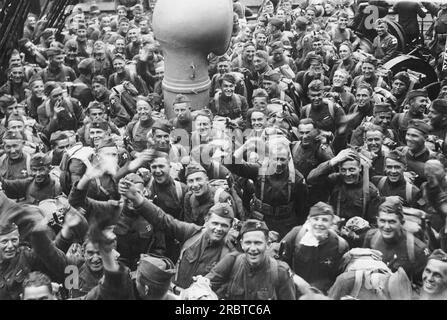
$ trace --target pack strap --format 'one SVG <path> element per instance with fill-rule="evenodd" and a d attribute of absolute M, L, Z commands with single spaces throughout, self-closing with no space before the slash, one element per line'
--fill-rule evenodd
<path fill-rule="evenodd" d="M 412 200 L 412 186 L 407 180 L 406 185 L 405 191 L 406 195 L 406 200 L 408 204 L 410 204 Z"/>
<path fill-rule="evenodd" d="M 378 188 L 380 192 L 381 192 L 385 184 L 387 177 L 385 176 L 381 178 L 378 184 Z"/>
<path fill-rule="evenodd" d="M 177 197 L 181 205 L 181 200 L 183 193 L 182 187 L 180 182 L 176 180 L 174 180 L 174 181 L 176 192 Z"/>
<path fill-rule="evenodd" d="M 200 238 L 205 234 L 206 230 L 207 229 L 203 228 L 201 230 L 185 241 L 180 251 L 180 252 L 177 264 L 177 272 L 175 276 L 175 281 L 179 280 L 178 279 L 178 269 L 179 267 L 185 251 L 186 251 L 186 249 L 190 247 L 202 239 Z"/>
<path fill-rule="evenodd" d="M 374 235 L 371 240 L 370 245 L 371 249 L 376 249 L 378 243 L 380 239 L 380 235 L 381 235 L 379 230 L 377 229 Z"/>
<path fill-rule="evenodd" d="M 356 270 L 355 273 L 355 280 L 353 288 L 350 295 L 354 298 L 357 298 L 360 292 L 363 282 L 363 277 L 364 273 L 363 270 Z"/>
<path fill-rule="evenodd" d="M 414 263 L 415 259 L 415 252 L 414 243 L 415 241 L 414 236 L 412 233 L 408 232 L 406 234 L 407 242 L 406 240 L 408 259 L 409 257 L 410 262 Z"/>

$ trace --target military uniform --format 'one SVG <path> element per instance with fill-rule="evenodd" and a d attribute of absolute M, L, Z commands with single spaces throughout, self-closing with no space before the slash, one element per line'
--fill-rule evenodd
<path fill-rule="evenodd" d="M 395 114 L 392 120 L 390 125 L 398 134 L 399 141 L 401 144 L 405 144 L 405 138 L 408 127 L 410 121 L 416 119 L 425 120 L 425 116 L 423 114 L 422 116 L 417 118 L 407 111 L 406 112 L 400 113 Z"/>
<path fill-rule="evenodd" d="M 234 246 L 228 241 L 224 241 L 217 243 L 210 242 L 209 237 L 203 228 L 195 224 L 180 221 L 165 213 L 158 207 L 147 200 L 145 200 L 143 204 L 136 209 L 138 214 L 142 215 L 145 219 L 153 225 L 155 229 L 164 231 L 167 235 L 176 239 L 183 244 L 182 252 L 180 255 L 177 274 L 174 284 L 182 288 L 186 288 L 190 286 L 192 282 L 192 277 L 198 275 L 206 275 L 225 255 L 234 250 Z"/>
<path fill-rule="evenodd" d="M 134 152 L 140 152 L 146 149 L 148 140 L 147 135 L 150 131 L 152 127 L 155 122 L 151 117 L 150 119 L 144 122 L 137 120 L 131 122 L 127 125 L 126 130 L 125 136 L 129 137 L 131 141 L 131 145 Z"/>
<path fill-rule="evenodd" d="M 402 267 L 412 281 L 420 281 L 422 272 L 426 264 L 430 252 L 424 243 L 420 240 L 413 236 L 408 240 L 408 233 L 404 232 L 398 238 L 391 241 L 384 241 L 380 232 L 378 229 L 374 229 L 367 232 L 362 247 L 374 249 L 383 253 L 383 260 L 394 273 L 400 267 Z M 414 239 L 412 244 L 409 242 Z"/>
<path fill-rule="evenodd" d="M 47 199 L 53 199 L 60 195 L 62 191 L 59 181 L 50 176 L 49 175 L 48 180 L 45 184 L 37 184 L 32 177 L 24 179 L 10 180 L 2 180 L 2 185 L 3 189 L 9 198 L 13 199 L 17 199 L 17 202 L 36 205 L 40 202 Z"/>
<path fill-rule="evenodd" d="M 22 152 L 22 157 L 16 160 L 12 160 L 5 154 L 0 157 L 0 174 L 1 178 L 11 180 L 27 178 L 31 174 L 30 167 L 30 161 L 31 157 L 29 154 Z"/>
<path fill-rule="evenodd" d="M 397 56 L 398 41 L 396 37 L 388 33 L 387 33 L 382 36 L 376 36 L 373 41 L 373 48 L 374 56 L 379 60 L 380 64 L 384 64 L 396 56 Z"/>
<path fill-rule="evenodd" d="M 221 93 L 217 93 L 215 98 L 210 101 L 209 107 L 213 114 L 217 116 L 227 117 L 233 120 L 241 117 L 246 120 L 246 116 L 248 108 L 248 104 L 246 98 L 240 95 L 233 94 L 231 98 L 226 97 Z"/>
<path fill-rule="evenodd" d="M 418 188 L 404 179 L 403 176 L 397 183 L 393 183 L 385 176 L 374 176 L 371 180 L 378 188 L 381 195 L 385 197 L 392 196 L 398 196 L 402 198 L 404 202 L 403 205 L 410 207 L 417 207 L 419 203 L 417 203 L 421 196 L 419 188 Z M 406 185 L 409 184 L 409 186 Z"/>
<path fill-rule="evenodd" d="M 61 83 L 66 82 L 72 82 L 76 79 L 76 75 L 73 69 L 67 66 L 63 65 L 60 69 L 56 69 L 49 66 L 47 68 L 43 69 L 41 73 L 40 74 L 41 78 L 43 79 L 45 83 L 50 81 L 61 82 Z"/>
<path fill-rule="evenodd" d="M 131 75 L 129 71 L 125 71 L 123 74 L 113 73 L 109 78 L 108 84 L 108 88 L 111 89 L 121 84 L 125 81 L 128 81 L 132 83 L 140 94 L 146 96 L 149 94 L 148 90 L 146 85 L 139 75 L 133 74 Z"/>
<path fill-rule="evenodd" d="M 58 131 L 71 130 L 76 131 L 84 119 L 84 113 L 82 108 L 79 103 L 79 101 L 69 97 L 63 100 L 62 105 L 65 109 L 58 114 L 56 119 L 53 118 L 54 114 L 54 105 L 51 104 L 49 99 L 37 109 L 38 119 L 39 124 L 45 127 L 45 132 L 49 137 L 53 132 Z"/>

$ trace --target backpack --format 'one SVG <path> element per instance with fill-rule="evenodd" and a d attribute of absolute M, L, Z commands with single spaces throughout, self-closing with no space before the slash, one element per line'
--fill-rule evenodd
<path fill-rule="evenodd" d="M 236 103 L 236 107 L 230 111 L 236 113 L 241 113 L 242 111 L 242 102 L 241 97 L 237 94 L 233 94 L 232 101 Z M 218 91 L 214 97 L 215 107 L 216 111 L 216 115 L 219 115 L 220 107 L 220 103 L 219 99 L 220 95 L 220 91 L 219 93 Z"/>
<path fill-rule="evenodd" d="M 293 186 L 295 183 L 295 169 L 293 161 L 293 159 L 290 159 L 289 163 L 289 167 L 288 188 L 288 202 L 289 204 L 292 198 L 292 190 Z M 260 201 L 263 202 L 264 196 L 264 191 L 266 179 L 266 172 L 268 168 L 268 158 L 262 165 L 260 169 L 259 168 L 259 173 L 258 177 L 260 177 L 261 182 L 260 197 Z"/>
<path fill-rule="evenodd" d="M 415 238 L 413 234 L 409 232 L 406 232 L 406 240 L 407 254 L 409 259 L 411 263 L 415 263 Z M 378 241 L 380 240 L 380 236 L 381 234 L 378 228 L 372 237 L 370 242 L 370 246 L 373 250 L 377 245 Z"/>
<path fill-rule="evenodd" d="M 231 204 L 235 211 L 235 217 L 240 220 L 244 220 L 245 214 L 242 200 L 235 189 L 234 186 L 230 186 L 227 179 L 214 179 L 209 182 L 210 186 L 215 188 L 216 190 L 214 197 L 214 204 L 220 203 L 219 202 L 220 197 L 223 192 L 226 192 L 231 195 L 232 199 L 232 203 Z"/>
<path fill-rule="evenodd" d="M 176 180 L 174 180 L 175 187 L 176 191 L 177 198 L 180 203 L 182 199 L 183 193 L 182 187 L 180 182 Z M 151 178 L 147 188 L 150 193 L 150 197 L 152 196 L 153 192 L 153 188 L 154 178 Z"/>
<path fill-rule="evenodd" d="M 303 225 L 295 237 L 294 246 L 297 250 L 298 251 L 301 247 L 302 246 L 300 242 L 308 230 L 306 225 Z M 347 244 L 345 240 L 341 237 L 334 231 L 329 229 L 329 233 L 336 236 L 338 241 L 338 252 L 342 255 L 344 251 L 347 247 Z"/>
<path fill-rule="evenodd" d="M 327 103 L 330 115 L 331 115 L 332 119 L 335 119 L 335 105 L 333 101 L 324 98 L 323 101 L 325 103 Z M 306 114 L 306 118 L 309 118 L 311 110 L 311 104 L 307 104 L 309 105 L 304 106 L 305 114 Z"/>
<path fill-rule="evenodd" d="M 406 180 L 405 194 L 405 198 L 408 204 L 409 203 L 412 201 L 412 185 L 407 181 Z M 380 179 L 377 188 L 378 186 L 378 188 L 380 192 L 383 188 L 385 184 L 387 177 L 385 176 Z"/>

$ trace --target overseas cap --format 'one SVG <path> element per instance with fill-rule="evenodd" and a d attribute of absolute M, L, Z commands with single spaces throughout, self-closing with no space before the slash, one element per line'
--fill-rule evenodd
<path fill-rule="evenodd" d="M 245 233 L 255 231 L 262 231 L 266 233 L 268 233 L 270 231 L 265 222 L 254 219 L 249 219 L 245 221 L 241 228 L 240 232 L 240 236 L 243 236 Z"/>
<path fill-rule="evenodd" d="M 189 164 L 186 169 L 185 176 L 187 177 L 192 174 L 199 172 L 203 172 L 203 173 L 207 174 L 207 172 L 199 163 L 193 162 Z"/>
<path fill-rule="evenodd" d="M 433 259 L 438 260 L 443 262 L 447 262 L 447 254 L 441 249 L 435 249 L 431 255 L 430 255 L 428 259 Z"/>
<path fill-rule="evenodd" d="M 150 284 L 157 286 L 165 287 L 169 287 L 171 280 L 175 273 L 175 267 L 171 260 L 165 257 L 155 255 L 151 254 L 152 255 L 143 255 L 140 260 L 138 265 L 137 272 L 144 281 Z"/>
<path fill-rule="evenodd" d="M 417 119 L 413 119 L 412 121 L 411 119 L 408 125 L 408 129 L 415 129 L 426 135 L 431 131 L 431 126 L 424 121 L 422 120 Z"/>
<path fill-rule="evenodd" d="M 310 211 L 308 217 L 312 217 L 322 215 L 329 215 L 334 216 L 334 211 L 332 207 L 330 205 L 320 201 L 310 208 Z"/>
<path fill-rule="evenodd" d="M 233 209 L 230 204 L 226 203 L 217 203 L 217 204 L 210 208 L 209 213 L 211 214 L 215 214 L 221 217 L 226 218 L 233 219 L 234 217 L 234 213 Z"/>
<path fill-rule="evenodd" d="M 389 159 L 391 159 L 401 163 L 405 165 L 407 164 L 407 160 L 405 155 L 401 152 L 397 150 L 393 150 L 388 153 L 388 155 L 384 158 Z"/>
<path fill-rule="evenodd" d="M 442 114 L 447 114 L 447 100 L 443 99 L 435 99 L 432 104 L 432 108 L 436 111 Z"/>

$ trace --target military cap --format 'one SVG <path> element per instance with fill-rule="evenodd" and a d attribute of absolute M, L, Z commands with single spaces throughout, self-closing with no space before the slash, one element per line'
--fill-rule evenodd
<path fill-rule="evenodd" d="M 65 92 L 60 85 L 58 85 L 54 88 L 53 89 L 49 94 L 50 96 L 54 95 L 63 94 Z"/>
<path fill-rule="evenodd" d="M 408 91 L 407 97 L 406 97 L 408 101 L 416 97 L 422 96 L 423 97 L 428 97 L 428 94 L 426 90 L 424 89 L 416 89 L 418 90 L 413 90 L 409 92 Z"/>
<path fill-rule="evenodd" d="M 261 231 L 267 234 L 270 231 L 265 222 L 254 219 L 247 219 L 243 224 L 240 231 L 240 236 L 243 236 L 245 233 L 255 231 Z"/>
<path fill-rule="evenodd" d="M 224 62 L 230 62 L 230 58 L 226 55 L 222 55 L 224 56 L 219 56 L 217 60 L 217 62 L 218 64 Z"/>
<path fill-rule="evenodd" d="M 217 203 L 209 209 L 209 213 L 217 215 L 224 218 L 234 219 L 234 211 L 231 205 L 227 203 Z"/>
<path fill-rule="evenodd" d="M 308 86 L 308 90 L 317 91 L 323 90 L 325 89 L 324 84 L 322 81 L 317 79 L 317 80 L 312 80 Z"/>
<path fill-rule="evenodd" d="M 400 71 L 402 72 L 398 72 L 394 77 L 393 80 L 399 80 L 403 82 L 407 87 L 409 86 L 411 82 L 409 74 L 405 71 Z"/>
<path fill-rule="evenodd" d="M 18 226 L 16 224 L 7 222 L 5 223 L 0 224 L 0 236 L 6 235 L 15 231 L 18 230 Z"/>
<path fill-rule="evenodd" d="M 72 40 L 68 40 L 65 44 L 65 51 L 72 51 L 74 49 L 78 50 L 78 44 L 76 40 L 74 39 L 70 39 Z"/>
<path fill-rule="evenodd" d="M 37 153 L 33 155 L 30 161 L 30 166 L 33 167 L 40 167 L 47 166 L 51 164 L 51 159 L 46 154 L 42 153 Z"/>
<path fill-rule="evenodd" d="M 400 200 L 392 198 L 387 198 L 384 202 L 380 204 L 378 211 L 378 215 L 381 212 L 391 214 L 395 214 L 403 218 L 403 208 L 401 203 Z"/>
<path fill-rule="evenodd" d="M 271 81 L 279 83 L 282 77 L 281 73 L 278 72 L 274 70 L 270 70 L 263 76 L 263 80 L 267 81 Z"/>
<path fill-rule="evenodd" d="M 29 84 L 31 88 L 34 84 L 34 83 L 39 82 L 37 81 L 43 82 L 43 81 L 42 77 L 38 74 L 34 74 L 31 78 L 30 77 Z"/>
<path fill-rule="evenodd" d="M 172 129 L 173 129 L 172 126 L 168 120 L 161 119 L 161 120 L 156 120 L 152 127 L 152 130 L 157 130 L 157 129 L 167 133 L 171 133 Z"/>
<path fill-rule="evenodd" d="M 8 122 L 9 125 L 9 122 L 15 121 L 19 121 L 20 122 L 25 123 L 24 119 L 22 119 L 24 118 L 18 115 L 12 114 L 8 119 L 7 123 Z"/>
<path fill-rule="evenodd" d="M 68 137 L 66 133 L 62 131 L 55 131 L 57 132 L 53 132 L 50 137 L 50 143 L 54 145 L 56 142 L 61 141 L 67 139 L 68 139 Z"/>
<path fill-rule="evenodd" d="M 222 84 L 224 80 L 225 81 L 229 82 L 233 84 L 236 84 L 236 79 L 232 74 L 228 73 L 224 74 L 219 80 L 219 83 Z"/>
<path fill-rule="evenodd" d="M 165 257 L 149 254 L 151 255 L 142 255 L 139 261 L 137 269 L 137 274 L 143 282 L 151 288 L 151 285 L 168 289 L 171 283 L 171 280 L 175 273 L 176 272 L 175 267 L 171 260 Z"/>
<path fill-rule="evenodd" d="M 255 52 L 255 56 L 258 57 L 263 58 L 261 59 L 268 60 L 269 58 L 269 56 L 267 52 L 263 50 L 258 50 Z"/>
<path fill-rule="evenodd" d="M 277 41 L 273 43 L 272 43 L 271 47 L 271 51 L 272 53 L 275 52 L 275 51 L 281 49 L 279 50 L 284 50 L 284 46 L 282 42 L 281 41 Z"/>
<path fill-rule="evenodd" d="M 189 175 L 199 172 L 202 172 L 206 174 L 207 174 L 207 172 L 199 163 L 193 162 L 189 164 L 186 169 L 185 175 L 186 179 Z"/>
<path fill-rule="evenodd" d="M 17 101 L 15 97 L 10 95 L 4 95 L 0 97 L 0 107 L 4 109 L 5 109 L 10 106 L 18 104 L 17 103 Z"/>
<path fill-rule="evenodd" d="M 22 133 L 10 130 L 9 130 L 4 134 L 3 139 L 4 140 L 24 140 L 24 137 Z"/>
<path fill-rule="evenodd" d="M 270 19 L 269 23 L 273 26 L 275 26 L 277 28 L 282 29 L 284 25 L 284 22 L 281 20 L 277 18 L 273 18 L 271 19 Z"/>
<path fill-rule="evenodd" d="M 101 75 L 99 75 L 95 76 L 92 80 L 92 84 L 95 83 L 99 83 L 105 86 L 106 86 L 107 81 L 105 77 Z"/>
<path fill-rule="evenodd" d="M 60 87 L 60 86 L 57 82 L 53 81 L 49 81 L 44 84 L 44 93 L 46 96 L 50 96 L 50 95 L 55 88 Z"/>
<path fill-rule="evenodd" d="M 182 94 L 178 94 L 175 98 L 174 103 L 173 101 L 173 105 L 177 104 L 186 103 L 190 103 L 191 101 L 188 97 Z"/>
<path fill-rule="evenodd" d="M 431 107 L 436 111 L 439 113 L 443 114 L 447 114 L 447 100 L 445 99 L 437 99 L 435 100 L 434 100 Z"/>
<path fill-rule="evenodd" d="M 386 20 L 384 19 L 380 18 L 376 20 L 376 25 L 387 24 Z"/>
<path fill-rule="evenodd" d="M 116 60 L 121 60 L 126 61 L 125 57 L 121 54 L 117 54 L 113 57 L 112 62 L 114 62 Z"/>
<path fill-rule="evenodd" d="M 429 124 L 422 120 L 417 119 L 413 119 L 411 120 L 410 120 L 408 125 L 408 129 L 415 129 L 426 135 L 431 131 L 431 127 Z"/>
<path fill-rule="evenodd" d="M 99 14 L 100 12 L 98 5 L 94 4 L 93 3 L 90 7 L 90 13 L 93 14 Z"/>
<path fill-rule="evenodd" d="M 422 220 L 426 217 L 426 213 L 422 210 L 410 207 L 404 207 L 403 209 L 403 213 L 405 218 L 406 223 L 408 221 L 415 222 L 418 224 L 420 224 Z"/>
<path fill-rule="evenodd" d="M 323 215 L 329 215 L 334 216 L 334 211 L 331 205 L 328 204 L 320 201 L 310 208 L 309 214 L 308 217 L 311 217 Z"/>
<path fill-rule="evenodd" d="M 374 56 L 370 55 L 366 57 L 362 62 L 362 64 L 365 63 L 371 64 L 375 67 L 377 67 L 378 63 L 378 61 Z"/>
<path fill-rule="evenodd" d="M 130 22 L 128 18 L 127 17 L 123 17 L 119 19 L 118 24 L 120 24 L 124 22 L 130 23 L 128 22 Z"/>
<path fill-rule="evenodd" d="M 313 52 L 309 52 L 306 56 L 305 60 L 306 64 L 309 64 L 309 66 L 312 61 L 315 61 L 321 64 L 323 64 L 323 60 L 322 56 L 319 55 Z"/>
<path fill-rule="evenodd" d="M 53 57 L 55 56 L 64 54 L 64 51 L 59 48 L 52 47 L 52 48 L 47 49 L 46 52 L 48 58 Z"/>
<path fill-rule="evenodd" d="M 92 109 L 100 109 L 104 111 L 105 111 L 106 108 L 104 104 L 100 102 L 96 101 L 91 101 L 93 102 L 90 102 L 86 110 L 88 112 Z"/>
<path fill-rule="evenodd" d="M 99 119 L 92 122 L 90 128 L 100 129 L 106 131 L 110 128 L 110 124 L 106 121 L 102 119 Z"/>
<path fill-rule="evenodd" d="M 42 32 L 41 37 L 45 40 L 54 35 L 54 34 L 53 30 L 49 29 L 46 29 Z"/>
<path fill-rule="evenodd" d="M 382 113 L 387 112 L 392 112 L 393 110 L 390 104 L 386 103 L 377 103 L 375 104 L 374 105 L 374 109 L 373 109 L 374 114 Z"/>
<path fill-rule="evenodd" d="M 301 16 L 297 18 L 295 22 L 295 26 L 298 28 L 301 28 L 307 26 L 309 24 L 309 20 L 305 17 Z"/>
<path fill-rule="evenodd" d="M 107 137 L 103 139 L 102 140 L 99 145 L 97 149 L 99 150 L 100 149 L 110 147 L 117 147 L 117 146 L 113 138 L 111 137 Z"/>
<path fill-rule="evenodd" d="M 399 162 L 405 165 L 407 164 L 407 160 L 405 155 L 401 152 L 397 150 L 392 150 L 386 155 L 385 159 L 391 159 L 395 161 Z"/>
<path fill-rule="evenodd" d="M 130 173 L 124 177 L 124 181 L 125 180 L 129 181 L 135 184 L 144 184 L 144 182 L 143 178 L 139 175 L 135 173 Z"/>
<path fill-rule="evenodd" d="M 433 259 L 438 260 L 443 262 L 447 262 L 447 253 L 446 253 L 441 249 L 435 249 L 432 253 L 428 258 L 428 260 Z"/>
<path fill-rule="evenodd" d="M 268 98 L 268 94 L 266 90 L 261 88 L 260 88 L 253 90 L 252 98 L 259 97 L 264 97 Z"/>
<path fill-rule="evenodd" d="M 92 73 L 94 68 L 95 63 L 95 59 L 91 58 L 85 58 L 87 59 L 83 59 L 78 65 L 78 68 L 80 72 L 87 72 Z"/>

